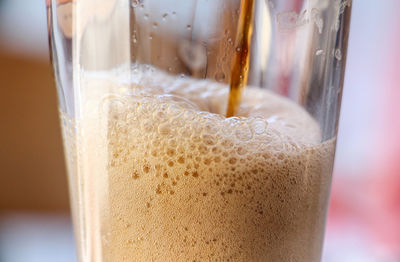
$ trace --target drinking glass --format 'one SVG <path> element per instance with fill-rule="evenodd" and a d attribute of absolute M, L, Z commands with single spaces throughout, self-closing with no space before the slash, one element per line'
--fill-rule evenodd
<path fill-rule="evenodd" d="M 47 0 L 50 45 L 59 101 L 59 107 L 69 179 L 70 197 L 79 261 L 83 262 L 96 261 L 300 261 L 309 262 L 320 261 L 333 164 L 344 75 L 351 9 L 351 0 L 108 0 Z"/>

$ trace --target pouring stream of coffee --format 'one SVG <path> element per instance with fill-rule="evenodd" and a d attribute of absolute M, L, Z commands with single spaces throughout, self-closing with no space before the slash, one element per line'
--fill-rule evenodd
<path fill-rule="evenodd" d="M 235 116 L 240 105 L 242 96 L 242 92 L 247 84 L 249 67 L 250 53 L 251 39 L 253 28 L 254 4 L 255 0 L 242 0 L 241 3 L 239 21 L 235 45 L 236 45 L 236 51 L 233 60 L 231 68 L 230 89 L 227 112 L 226 116 L 229 117 Z"/>

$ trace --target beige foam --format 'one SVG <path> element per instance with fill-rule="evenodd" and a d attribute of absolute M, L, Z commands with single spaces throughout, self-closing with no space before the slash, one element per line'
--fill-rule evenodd
<path fill-rule="evenodd" d="M 264 90 L 247 88 L 241 108 L 241 117 L 226 119 L 221 114 L 226 110 L 227 87 L 210 81 L 201 81 L 185 78 L 175 78 L 152 69 L 134 73 L 135 84 L 123 84 L 111 79 L 88 78 L 83 95 L 82 120 L 77 127 L 80 141 L 76 149 L 82 156 L 75 175 L 82 185 L 83 190 L 80 209 L 81 217 L 89 232 L 82 239 L 88 255 L 89 262 L 92 252 L 105 261 L 319 261 L 334 149 L 334 140 L 321 143 L 318 125 L 304 110 L 287 100 Z"/>

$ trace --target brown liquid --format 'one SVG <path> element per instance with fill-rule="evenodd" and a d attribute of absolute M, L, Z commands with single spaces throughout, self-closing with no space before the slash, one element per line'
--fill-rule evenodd
<path fill-rule="evenodd" d="M 243 90 L 247 83 L 248 77 L 250 54 L 251 39 L 253 28 L 254 4 L 254 0 L 242 0 L 241 3 L 241 14 L 240 14 L 236 40 L 236 54 L 233 61 L 231 69 L 230 91 L 228 103 L 227 113 L 227 117 L 231 117 L 237 115 L 238 108 L 240 104 Z"/>
<path fill-rule="evenodd" d="M 82 262 L 102 261 L 107 262 L 141 261 L 170 262 L 203 261 L 268 262 L 316 262 L 320 260 L 324 224 L 333 160 L 334 140 L 321 143 L 319 126 L 306 111 L 294 103 L 265 90 L 250 87 L 246 88 L 238 114 L 242 119 L 225 118 L 220 115 L 226 112 L 227 86 L 212 81 L 176 78 L 154 69 L 144 67 L 133 73 L 135 79 L 142 79 L 140 85 L 119 83 L 111 73 L 85 76 L 81 108 L 82 115 L 79 121 L 64 119 L 64 136 L 69 165 L 75 224 Z"/>

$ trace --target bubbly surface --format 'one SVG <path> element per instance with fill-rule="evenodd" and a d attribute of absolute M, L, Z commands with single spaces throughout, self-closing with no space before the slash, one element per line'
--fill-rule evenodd
<path fill-rule="evenodd" d="M 103 261 L 288 261 L 319 262 L 334 150 L 334 139 L 322 144 L 318 126 L 308 113 L 292 102 L 268 91 L 249 87 L 245 90 L 239 118 L 224 118 L 229 87 L 207 80 L 196 80 L 184 77 L 173 77 L 149 67 L 143 68 L 132 69 L 133 81 L 103 74 L 88 76 L 83 86 L 80 120 L 75 123 L 76 136 L 65 135 L 70 161 L 70 171 L 80 188 L 79 204 L 76 211 L 80 224 L 86 225 L 86 232 L 80 236 L 87 253 L 88 261 L 103 255 Z"/>

